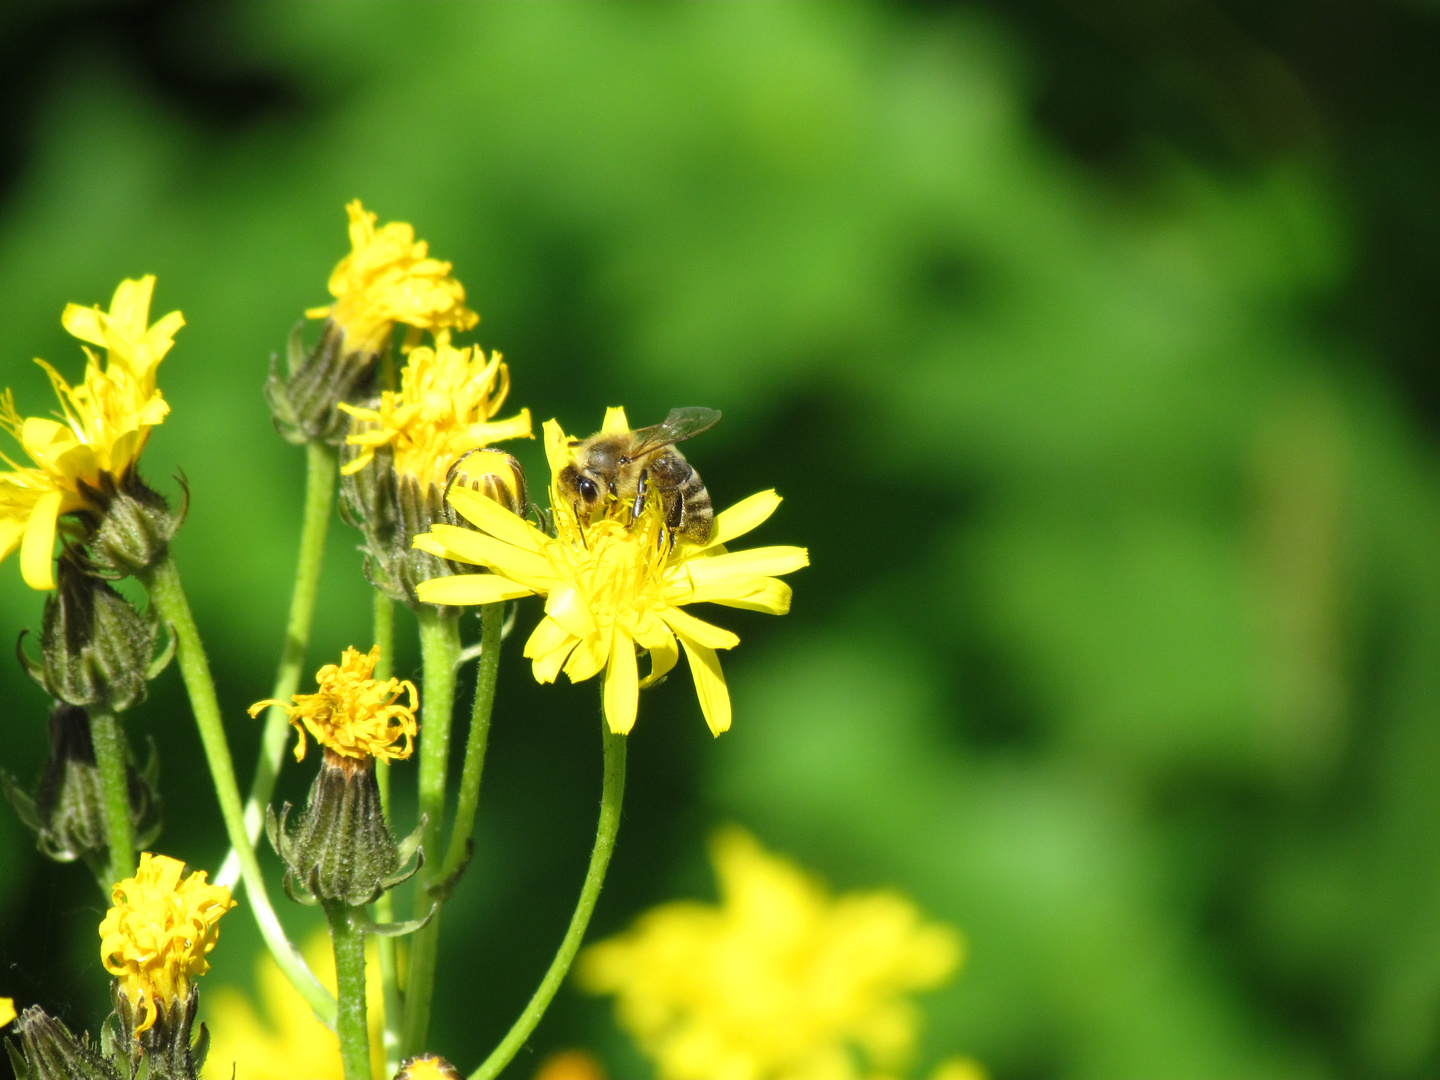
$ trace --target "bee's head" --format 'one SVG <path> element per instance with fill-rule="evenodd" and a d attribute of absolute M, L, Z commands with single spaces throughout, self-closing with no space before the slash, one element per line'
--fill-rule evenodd
<path fill-rule="evenodd" d="M 608 492 L 607 484 L 591 475 L 589 470 L 582 470 L 572 463 L 565 466 L 558 472 L 557 481 L 562 493 L 568 500 L 578 505 L 582 510 L 591 511 L 602 504 Z"/>

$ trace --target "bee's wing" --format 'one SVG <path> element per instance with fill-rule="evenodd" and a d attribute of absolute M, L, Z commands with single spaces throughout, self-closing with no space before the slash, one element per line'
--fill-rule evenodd
<path fill-rule="evenodd" d="M 722 415 L 720 411 L 703 407 L 674 408 L 662 423 L 636 430 L 637 444 L 631 455 L 637 456 L 642 453 L 651 452 L 701 434 L 719 421 Z"/>

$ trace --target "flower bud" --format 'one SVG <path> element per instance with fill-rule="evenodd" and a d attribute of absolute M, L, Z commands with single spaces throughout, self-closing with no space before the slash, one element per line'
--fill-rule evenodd
<path fill-rule="evenodd" d="M 116 481 L 107 473 L 101 473 L 99 487 L 87 491 L 98 511 L 89 511 L 86 516 L 94 519 L 94 527 L 87 546 L 91 562 L 95 568 L 118 577 L 143 575 L 167 556 L 169 542 L 183 522 L 188 508 L 188 491 L 182 482 L 182 503 L 178 510 L 172 510 L 164 496 L 150 488 L 132 467 Z"/>
<path fill-rule="evenodd" d="M 49 714 L 49 753 L 33 799 L 9 777 L 0 775 L 9 798 L 23 822 L 36 833 L 38 850 L 59 863 L 82 858 L 97 871 L 103 868 L 109 853 L 103 787 L 96 761 L 88 716 L 83 708 L 56 701 Z M 132 821 L 141 847 L 148 846 L 158 835 L 160 827 L 157 787 L 157 760 L 152 748 L 150 761 L 143 773 L 127 762 L 127 782 Z"/>
<path fill-rule="evenodd" d="M 76 1039 L 63 1022 L 46 1014 L 39 1006 L 32 1006 L 21 1013 L 15 1022 L 15 1033 L 19 1041 L 18 1051 L 12 1039 L 6 1038 L 6 1044 L 17 1076 L 26 1080 L 118 1080 L 120 1074 L 86 1034 Z"/>
<path fill-rule="evenodd" d="M 122 595 L 81 566 L 77 557 L 67 552 L 58 562 L 58 589 L 47 597 L 41 632 L 41 660 L 37 663 L 20 650 L 20 661 L 32 678 L 52 696 L 73 706 L 96 706 L 118 713 L 144 700 L 154 661 L 157 627 L 154 614 L 141 615 Z"/>
<path fill-rule="evenodd" d="M 470 522 L 454 510 L 448 503 L 449 492 L 456 486 L 470 489 L 484 495 L 519 516 L 524 516 L 529 505 L 525 476 L 517 459 L 512 455 L 496 448 L 482 447 L 466 453 L 449 469 L 445 494 L 444 519 L 449 524 L 473 529 Z"/>
<path fill-rule="evenodd" d="M 125 1066 L 130 1076 L 147 1076 L 148 1080 L 198 1080 L 209 1046 L 209 1034 L 202 1023 L 198 1039 L 192 1039 L 192 1031 L 198 1008 L 199 987 L 192 984 L 187 993 L 173 998 L 157 1000 L 149 1011 L 135 1005 L 117 986 L 112 988 L 113 1013 L 105 1041 L 112 1057 Z"/>
<path fill-rule="evenodd" d="M 447 1060 L 440 1056 L 426 1053 L 409 1058 L 402 1062 L 394 1080 L 462 1080 L 462 1074 Z"/>
<path fill-rule="evenodd" d="M 397 874 L 402 862 L 399 849 L 385 821 L 372 758 L 344 757 L 327 748 L 307 803 L 293 832 L 286 827 L 291 805 L 286 803 L 277 817 L 271 809 L 267 814 L 267 835 L 287 867 L 285 882 L 287 891 L 295 896 L 297 884 L 311 896 L 324 901 L 337 900 L 352 907 L 373 903 L 382 893 L 407 879 L 415 870 Z"/>
<path fill-rule="evenodd" d="M 322 441 L 334 444 L 342 443 L 349 420 L 338 408 L 341 403 L 351 403 L 369 397 L 373 392 L 383 350 L 347 348 L 347 339 L 332 319 L 326 319 L 316 346 L 307 352 L 302 341 L 303 323 L 297 324 L 289 336 L 286 353 L 288 377 L 282 378 L 278 372 L 278 357 L 272 358 L 271 369 L 264 390 L 277 429 L 286 440 L 297 445 L 312 441 Z"/>

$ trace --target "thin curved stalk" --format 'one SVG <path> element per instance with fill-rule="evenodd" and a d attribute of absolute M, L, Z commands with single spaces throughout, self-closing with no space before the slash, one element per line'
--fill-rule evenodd
<path fill-rule="evenodd" d="M 387 935 L 378 935 L 376 940 L 384 1006 L 383 1048 L 386 1058 L 385 1073 L 388 1077 L 396 1072 L 400 1058 L 400 1027 L 402 1020 L 403 1001 L 399 988 L 397 949 L 395 939 Z M 394 602 L 381 589 L 372 589 L 373 639 L 380 649 L 380 655 L 373 673 L 374 678 L 382 682 L 393 676 L 394 626 Z M 378 758 L 375 763 L 377 784 L 387 822 L 392 822 L 390 796 L 390 761 Z M 381 924 L 394 922 L 393 893 L 387 890 L 374 904 L 374 920 Z"/>
<path fill-rule="evenodd" d="M 270 698 L 287 702 L 297 691 L 308 644 L 323 560 L 327 532 L 333 508 L 337 473 L 337 449 L 322 442 L 312 441 L 306 444 L 307 456 L 306 496 L 297 567 L 282 655 Z M 289 733 L 288 716 L 282 708 L 273 705 L 266 711 L 259 756 L 244 812 L 246 832 L 252 848 L 258 840 L 267 804 L 273 795 Z M 215 877 L 216 884 L 233 885 L 240 873 L 237 850 L 232 848 Z"/>
<path fill-rule="evenodd" d="M 583 938 L 603 883 L 618 832 L 625 780 L 626 736 L 611 733 L 602 718 L 604 746 L 604 777 L 595 844 L 578 901 L 565 935 L 550 966 L 523 1012 L 493 1052 L 470 1076 L 468 1080 L 493 1080 L 510 1062 L 537 1026 L 570 968 Z"/>
<path fill-rule="evenodd" d="M 422 662 L 422 707 L 423 725 L 420 738 L 419 811 L 427 819 L 421 841 L 428 861 L 416 879 L 414 918 L 423 918 L 434 903 L 429 889 L 441 880 L 445 802 L 457 660 L 460 650 L 458 617 L 438 614 L 428 605 L 418 612 Z M 412 936 L 405 982 L 405 999 L 401 1041 L 403 1057 L 423 1052 L 428 1034 L 442 911 L 436 911 L 425 925 Z"/>
<path fill-rule="evenodd" d="M 101 779 L 106 818 L 110 885 L 133 875 L 135 870 L 134 831 L 130 807 L 124 736 L 118 718 L 114 713 L 98 707 L 91 707 L 88 712 L 97 766 Z"/>
<path fill-rule="evenodd" d="M 238 855 L 240 872 L 252 910 L 269 951 L 279 967 L 321 1021 L 333 1029 L 336 1021 L 336 1001 L 311 973 L 296 948 L 288 940 L 271 905 L 253 846 L 247 837 L 242 804 L 212 676 L 199 634 L 174 561 L 168 556 L 150 571 L 144 582 L 161 617 L 173 626 L 177 642 L 177 661 L 192 706 L 229 838 Z"/>

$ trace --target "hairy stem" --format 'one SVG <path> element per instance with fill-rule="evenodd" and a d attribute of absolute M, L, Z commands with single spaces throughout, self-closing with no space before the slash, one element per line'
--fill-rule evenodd
<path fill-rule="evenodd" d="M 310 632 L 322 566 L 326 537 L 333 507 L 337 472 L 337 451 L 323 442 L 307 442 L 307 472 L 306 495 L 298 561 L 285 638 L 271 698 L 288 702 L 298 688 Z M 273 794 L 289 733 L 288 717 L 284 710 L 274 705 L 266 711 L 259 757 L 244 811 L 246 831 L 251 847 L 257 842 L 266 808 Z M 231 885 L 239 878 L 238 849 L 231 849 L 215 878 L 216 884 Z"/>
<path fill-rule="evenodd" d="M 336 1030 L 339 1042 L 345 1080 L 372 1080 L 367 1014 L 364 928 L 365 920 L 363 909 L 353 908 L 338 901 L 326 901 L 324 907 L 330 928 L 336 968 L 338 999 Z"/>
<path fill-rule="evenodd" d="M 394 1075 L 398 1066 L 403 1002 L 399 987 L 396 941 L 393 937 L 382 935 L 376 938 L 379 971 L 382 984 L 384 1012 L 383 1047 L 386 1059 L 385 1075 Z M 392 677 L 394 668 L 394 603 L 381 589 L 373 589 L 373 641 L 380 649 L 380 655 L 373 673 L 375 679 L 383 681 Z M 375 763 L 377 784 L 387 822 L 393 823 L 390 799 L 390 761 L 378 758 Z M 375 922 L 388 923 L 394 920 L 393 892 L 386 890 L 374 904 Z"/>
<path fill-rule="evenodd" d="M 109 875 L 111 884 L 133 875 L 135 870 L 134 832 L 130 809 L 124 735 L 118 718 L 113 712 L 92 706 L 88 711 L 97 766 L 101 779 L 104 798 L 109 852 Z"/>
<path fill-rule="evenodd" d="M 253 845 L 246 831 L 242 804 L 212 676 L 199 634 L 174 561 L 168 556 L 150 571 L 144 583 L 161 617 L 173 626 L 177 642 L 177 661 L 192 706 L 230 841 L 237 853 L 241 875 L 251 907 L 267 947 L 278 966 L 322 1022 L 333 1029 L 336 1016 L 335 999 L 323 988 L 287 938 L 271 906 Z"/>
<path fill-rule="evenodd" d="M 423 606 L 418 613 L 423 672 L 422 707 L 423 725 L 420 738 L 419 811 L 427 819 L 421 842 L 428 861 L 416 879 L 414 917 L 424 917 L 432 905 L 431 887 L 441 880 L 445 801 L 457 660 L 460 648 L 457 617 L 437 614 L 433 608 Z M 424 927 L 413 934 L 407 971 L 401 1045 L 405 1057 L 422 1052 L 428 1035 L 441 918 L 438 910 Z"/>
<path fill-rule="evenodd" d="M 485 605 L 480 611 L 482 626 L 481 651 L 478 659 L 475 691 L 454 823 L 445 860 L 440 875 L 443 880 L 458 872 L 468 856 L 468 847 L 475 823 L 498 675 L 502 625 L 504 620 L 504 603 Z"/>
<path fill-rule="evenodd" d="M 613 734 L 602 718 L 602 732 L 604 744 L 604 777 L 595 844 L 578 901 L 565 935 L 550 966 L 523 1012 L 490 1056 L 470 1075 L 469 1080 L 493 1080 L 513 1058 L 539 1023 L 574 960 L 593 912 L 614 848 L 619 825 L 625 782 L 626 736 Z"/>

